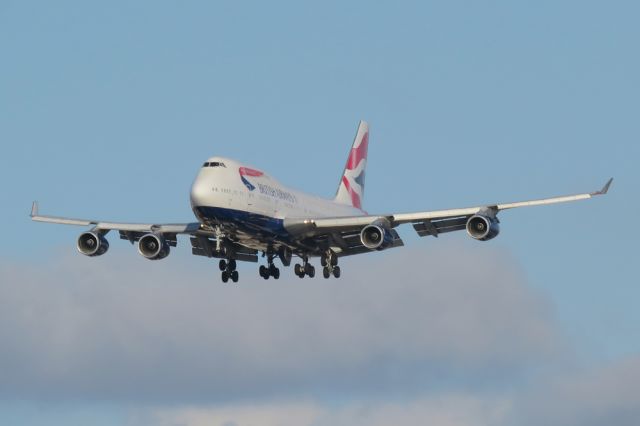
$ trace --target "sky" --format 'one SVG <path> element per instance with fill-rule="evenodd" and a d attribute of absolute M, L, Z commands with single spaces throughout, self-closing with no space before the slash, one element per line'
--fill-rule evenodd
<path fill-rule="evenodd" d="M 639 5 L 633 1 L 345 2 L 0 1 L 0 217 L 4 225 L 0 256 L 0 424 L 38 425 L 215 426 L 431 424 L 458 426 L 636 424 L 640 423 L 640 327 L 637 225 L 640 143 L 640 58 L 637 54 Z M 31 201 L 38 200 L 44 214 L 134 222 L 190 222 L 189 187 L 203 161 L 214 154 L 231 157 L 265 170 L 286 185 L 326 197 L 333 196 L 358 120 L 371 123 L 365 206 L 369 213 L 407 212 L 462 207 L 597 190 L 611 177 L 615 179 L 609 195 L 586 202 L 502 212 L 500 237 L 482 244 L 462 234 L 420 239 L 410 226 L 398 228 L 406 247 L 341 261 L 341 280 L 300 280 L 287 270 L 280 281 L 262 281 L 253 264 L 240 266 L 240 285 L 222 285 L 215 263 L 191 255 L 186 238 L 163 262 L 147 262 L 127 243 L 112 238 L 109 254 L 92 260 L 76 254 L 77 228 L 29 222 Z"/>

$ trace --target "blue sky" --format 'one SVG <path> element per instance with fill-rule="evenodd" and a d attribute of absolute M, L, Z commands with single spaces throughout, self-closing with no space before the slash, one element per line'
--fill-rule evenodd
<path fill-rule="evenodd" d="M 500 237 L 484 246 L 461 235 L 419 240 L 410 227 L 399 229 L 413 255 L 436 256 L 439 245 L 452 244 L 463 252 L 488 250 L 501 259 L 500 267 L 517 269 L 526 289 L 546 300 L 555 325 L 575 354 L 574 363 L 599 368 L 640 353 L 640 328 L 637 243 L 640 236 L 634 212 L 638 211 L 640 62 L 637 52 L 639 5 L 632 1 L 444 2 L 269 2 L 36 2 L 0 1 L 0 124 L 3 240 L 0 251 L 3 266 L 46 272 L 75 252 L 76 229 L 29 223 L 30 201 L 39 199 L 43 213 L 131 221 L 191 221 L 188 188 L 202 161 L 213 154 L 233 157 L 264 169 L 288 185 L 327 197 L 333 193 L 359 119 L 369 120 L 371 129 L 365 208 L 370 212 L 418 211 L 596 190 L 611 176 L 616 178 L 609 196 L 582 203 L 504 212 Z M 96 419 L 131 421 L 129 403 L 98 392 L 91 399 L 69 390 L 67 402 L 40 402 L 43 379 L 16 396 L 4 388 L 0 420 L 26 424 L 85 423 L 83 412 Z M 186 246 L 163 267 L 196 270 L 189 279 L 206 281 L 214 293 L 220 290 L 214 267 L 199 258 L 189 258 Z M 113 241 L 111 267 L 118 268 L 117 259 L 138 256 L 127 244 Z M 386 260 L 383 253 L 366 260 L 345 262 L 344 272 Z M 427 280 L 430 274 L 418 260 L 402 267 Z M 341 401 L 359 398 L 356 393 L 334 397 Z M 243 277 L 258 275 L 248 266 Z M 151 268 L 135 260 L 134 268 Z"/>

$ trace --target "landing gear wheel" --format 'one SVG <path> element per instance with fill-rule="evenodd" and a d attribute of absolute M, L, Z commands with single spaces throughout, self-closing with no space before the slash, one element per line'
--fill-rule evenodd
<path fill-rule="evenodd" d="M 219 262 L 219 267 L 220 271 L 225 271 L 227 268 L 227 264 L 226 260 L 222 259 Z"/>
<path fill-rule="evenodd" d="M 341 273 L 340 267 L 339 266 L 335 266 L 333 269 L 333 274 L 335 278 L 339 278 Z"/>
<path fill-rule="evenodd" d="M 235 271 L 236 269 L 236 262 L 234 259 L 230 259 L 227 263 L 228 270 L 231 271 Z"/>
<path fill-rule="evenodd" d="M 264 278 L 267 279 L 268 277 L 268 272 L 267 268 L 263 265 L 260 265 L 259 270 L 259 275 Z"/>
<path fill-rule="evenodd" d="M 331 274 L 331 272 L 327 266 L 326 265 L 323 269 L 323 275 L 325 279 L 326 279 L 330 278 Z"/>
<path fill-rule="evenodd" d="M 237 270 L 233 270 L 230 275 L 231 279 L 234 283 L 237 283 L 239 278 L 239 274 Z"/>
<path fill-rule="evenodd" d="M 221 272 L 223 273 L 221 274 L 223 283 L 227 283 L 230 277 L 229 278 L 229 274 L 226 270 Z"/>

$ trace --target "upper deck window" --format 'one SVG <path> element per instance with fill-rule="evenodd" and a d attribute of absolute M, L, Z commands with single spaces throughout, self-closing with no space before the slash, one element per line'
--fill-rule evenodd
<path fill-rule="evenodd" d="M 222 167 L 226 168 L 226 166 L 224 163 L 220 162 L 205 162 L 203 165 L 203 167 Z"/>

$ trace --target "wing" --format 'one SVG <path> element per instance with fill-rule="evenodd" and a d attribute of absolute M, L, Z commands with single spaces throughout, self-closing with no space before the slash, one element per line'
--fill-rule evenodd
<path fill-rule="evenodd" d="M 405 223 L 411 223 L 419 236 L 433 236 L 437 238 L 438 234 L 466 229 L 468 219 L 477 214 L 495 218 L 498 212 L 509 209 L 532 206 L 545 205 L 582 200 L 606 194 L 611 184 L 613 179 L 609 179 L 602 189 L 594 192 L 509 203 L 498 203 L 466 208 L 383 215 L 368 215 L 348 217 L 308 218 L 295 218 L 285 219 L 284 224 L 289 232 L 306 237 L 321 236 L 338 236 L 347 242 L 353 240 L 353 236 L 357 235 L 359 241 L 359 233 L 365 227 L 377 221 L 383 221 L 392 228 Z M 359 252 L 360 247 L 352 247 L 348 244 L 341 246 L 351 255 L 350 251 Z M 391 247 L 403 245 L 393 230 L 394 242 Z"/>
<path fill-rule="evenodd" d="M 128 240 L 132 243 L 139 241 L 141 237 L 150 233 L 161 234 L 165 242 L 172 247 L 177 246 L 177 234 L 191 235 L 190 240 L 192 248 L 192 254 L 200 256 L 220 258 L 231 258 L 243 261 L 258 262 L 257 250 L 245 247 L 240 244 L 229 241 L 222 246 L 218 242 L 215 232 L 198 222 L 188 223 L 160 224 L 156 223 L 133 223 L 115 222 L 87 219 L 79 219 L 44 215 L 40 215 L 37 202 L 33 202 L 31 216 L 32 221 L 81 226 L 94 226 L 91 230 L 103 235 L 113 230 L 119 232 L 120 239 Z"/>
<path fill-rule="evenodd" d="M 106 231 L 115 230 L 123 232 L 140 233 L 147 233 L 152 232 L 178 234 L 192 234 L 200 229 L 200 223 L 164 224 L 122 223 L 88 219 L 79 219 L 42 215 L 39 214 L 38 203 L 34 202 L 32 206 L 31 217 L 32 221 L 81 226 L 88 226 L 93 225 L 95 230 L 102 231 Z"/>

